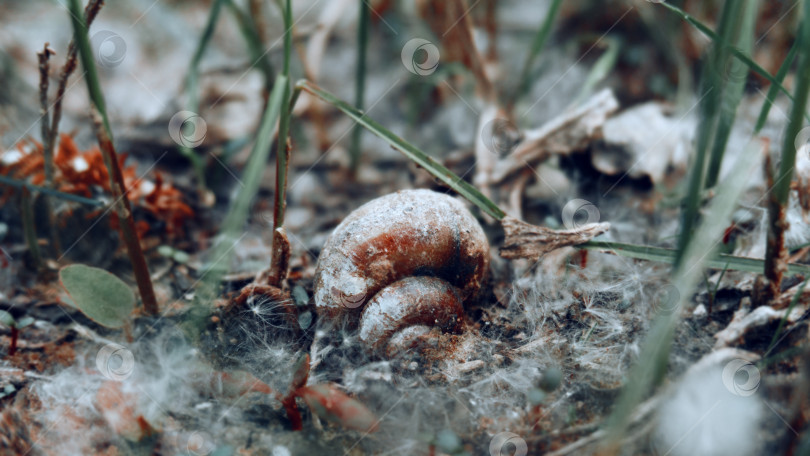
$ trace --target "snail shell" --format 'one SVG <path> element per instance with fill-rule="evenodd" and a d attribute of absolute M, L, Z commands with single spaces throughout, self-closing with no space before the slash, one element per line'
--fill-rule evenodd
<path fill-rule="evenodd" d="M 457 330 L 463 314 L 461 304 L 475 297 L 481 287 L 488 268 L 489 246 L 482 228 L 470 212 L 457 200 L 447 195 L 428 190 L 403 190 L 368 202 L 347 216 L 330 235 L 319 258 L 315 274 L 314 293 L 319 318 L 334 321 L 346 319 L 352 327 L 360 320 L 360 337 L 375 350 L 384 348 L 384 341 L 404 327 L 415 325 L 440 326 L 447 330 Z M 407 278 L 424 277 L 416 281 Z"/>
<path fill-rule="evenodd" d="M 455 287 L 443 280 L 427 276 L 405 278 L 384 288 L 372 298 L 363 310 L 359 328 L 359 339 L 373 352 L 386 352 L 389 356 L 395 353 L 412 347 L 417 338 L 427 333 L 430 328 L 424 323 L 431 323 L 446 332 L 459 332 L 463 318 L 463 309 L 462 302 Z"/>

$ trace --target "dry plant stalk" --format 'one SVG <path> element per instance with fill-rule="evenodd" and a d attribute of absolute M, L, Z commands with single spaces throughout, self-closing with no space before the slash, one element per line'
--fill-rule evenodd
<path fill-rule="evenodd" d="M 51 187 L 53 182 L 54 169 L 53 156 L 53 148 L 48 149 L 47 145 L 50 135 L 50 126 L 48 114 L 49 64 L 50 56 L 56 53 L 48 47 L 50 43 L 46 42 L 42 51 L 37 53 L 39 66 L 40 80 L 39 89 L 40 93 L 41 133 L 44 145 L 44 167 L 46 186 Z"/>
<path fill-rule="evenodd" d="M 49 48 L 49 43 L 45 42 L 42 52 L 37 53 L 39 65 L 40 81 L 39 89 L 40 93 L 41 125 L 41 134 L 43 142 L 43 146 L 50 140 L 50 126 L 48 112 L 48 96 L 50 67 L 49 62 L 50 56 L 56 54 L 53 50 Z M 43 200 L 49 220 L 49 229 L 53 254 L 58 254 L 61 250 L 56 223 L 55 215 L 52 209 L 50 200 L 47 195 L 43 195 Z M 53 147 L 43 147 L 43 159 L 44 163 L 45 185 L 48 188 L 53 188 L 54 180 L 54 166 Z"/>
<path fill-rule="evenodd" d="M 760 276 L 755 283 L 753 302 L 755 306 L 765 305 L 780 294 L 783 276 L 787 269 L 788 253 L 784 244 L 784 233 L 789 228 L 785 216 L 785 206 L 780 203 L 774 191 L 769 191 L 768 196 L 768 209 L 767 213 L 769 229 L 767 235 L 767 245 L 765 262 L 764 279 Z M 766 177 L 767 189 L 774 189 L 774 180 L 772 162 L 770 155 L 766 153 L 764 166 Z"/>
<path fill-rule="evenodd" d="M 114 200 L 113 205 L 113 212 L 118 218 L 121 236 L 125 243 L 146 312 L 152 315 L 158 315 L 158 306 L 147 265 L 137 234 L 129 200 L 126 196 L 127 190 L 125 186 L 122 172 L 119 165 L 119 161 L 113 145 L 104 127 L 102 118 L 94 105 L 91 114 L 98 142 L 109 171 L 110 183 Z"/>
<path fill-rule="evenodd" d="M 421 16 L 425 19 L 437 37 L 441 39 L 445 53 L 442 60 L 461 62 L 474 74 L 481 97 L 485 100 L 492 100 L 495 96 L 494 88 L 486 73 L 483 59 L 474 43 L 473 34 L 473 26 L 470 11 L 471 7 L 463 0 L 421 0 L 418 5 Z"/>
<path fill-rule="evenodd" d="M 291 252 L 290 244 L 286 234 L 286 230 L 282 227 L 274 229 L 272 243 L 272 251 L 271 264 L 269 269 L 260 272 L 253 283 L 264 284 L 274 287 L 281 288 L 282 282 L 286 279 L 289 267 Z"/>
<path fill-rule="evenodd" d="M 610 226 L 607 222 L 587 224 L 571 230 L 558 230 L 532 225 L 507 215 L 501 222 L 505 232 L 505 241 L 499 252 L 501 256 L 508 259 L 519 259 L 523 258 L 535 261 L 547 253 L 560 248 L 581 244 L 590 241 L 595 237 L 608 231 Z"/>

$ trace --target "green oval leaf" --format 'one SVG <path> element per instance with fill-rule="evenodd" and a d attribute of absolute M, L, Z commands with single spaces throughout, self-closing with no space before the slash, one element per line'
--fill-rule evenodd
<path fill-rule="evenodd" d="M 135 296 L 131 288 L 116 276 L 102 269 L 76 264 L 63 267 L 59 273 L 60 283 L 73 301 L 74 306 L 91 319 L 97 323 L 107 327 L 116 328 L 123 326 L 127 321 L 134 308 Z"/>
<path fill-rule="evenodd" d="M 0 323 L 2 323 L 6 326 L 10 327 L 15 326 L 16 322 L 12 315 L 8 312 L 4 310 L 0 310 Z"/>

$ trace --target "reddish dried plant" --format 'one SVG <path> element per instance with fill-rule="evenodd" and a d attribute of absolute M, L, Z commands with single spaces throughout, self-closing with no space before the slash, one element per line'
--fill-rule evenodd
<path fill-rule="evenodd" d="M 171 235 L 181 234 L 186 220 L 194 216 L 194 212 L 183 200 L 181 192 L 169 183 L 165 181 L 160 173 L 155 172 L 154 182 L 137 177 L 135 166 L 125 167 L 126 154 L 119 154 L 119 162 L 127 192 L 127 199 L 135 206 L 143 209 L 165 223 L 166 231 Z M 110 181 L 101 151 L 96 147 L 81 152 L 70 135 L 62 133 L 54 162 L 55 168 L 54 185 L 56 190 L 89 198 L 94 197 L 94 191 L 100 190 L 107 194 L 111 194 Z M 4 160 L 0 162 L 0 173 L 19 180 L 26 180 L 35 185 L 42 185 L 46 180 L 42 144 L 32 139 L 22 141 L 16 145 L 16 151 L 5 152 Z M 143 236 L 150 226 L 145 222 L 138 222 L 138 235 Z M 2 196 L 1 200 L 5 203 L 11 192 L 10 188 Z M 111 217 L 111 223 L 114 229 L 118 222 L 117 217 Z M 104 209 L 100 209 L 92 214 L 99 214 Z"/>

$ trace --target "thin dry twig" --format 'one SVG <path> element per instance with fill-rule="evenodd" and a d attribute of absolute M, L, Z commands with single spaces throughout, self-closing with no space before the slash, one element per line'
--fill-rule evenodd
<path fill-rule="evenodd" d="M 50 126 L 48 114 L 48 104 L 49 72 L 50 68 L 49 63 L 50 56 L 56 53 L 48 47 L 50 43 L 46 42 L 42 51 L 37 53 L 39 66 L 40 82 L 39 86 L 40 96 L 41 128 L 41 133 L 44 144 L 44 167 L 46 186 L 50 187 L 52 186 L 54 170 L 53 157 L 53 150 L 47 147 L 47 142 L 50 136 Z"/>
<path fill-rule="evenodd" d="M 112 142 L 105 129 L 102 118 L 97 109 L 93 106 L 91 113 L 95 131 L 102 152 L 109 171 L 110 183 L 114 199 L 113 210 L 118 219 L 121 236 L 126 245 L 145 310 L 152 315 L 158 315 L 158 307 L 149 272 L 137 234 L 131 208 L 118 158 Z"/>
<path fill-rule="evenodd" d="M 270 268 L 261 272 L 254 281 L 254 283 L 270 285 L 274 287 L 281 288 L 281 283 L 286 279 L 289 267 L 290 257 L 291 253 L 290 244 L 286 234 L 286 231 L 282 226 L 274 230 L 272 244 L 273 248 Z"/>
<path fill-rule="evenodd" d="M 50 67 L 49 62 L 50 56 L 56 53 L 49 47 L 49 43 L 45 42 L 42 52 L 37 53 L 39 65 L 40 80 L 39 89 L 40 93 L 41 127 L 41 134 L 43 142 L 43 156 L 45 180 L 45 186 L 48 188 L 53 188 L 54 176 L 54 165 L 53 148 L 45 146 L 50 140 L 50 127 L 48 111 L 48 98 Z M 42 195 L 42 197 L 49 220 L 49 228 L 51 241 L 52 253 L 56 255 L 61 251 L 55 215 L 51 207 L 51 202 L 47 195 Z"/>
<path fill-rule="evenodd" d="M 753 302 L 755 306 L 764 305 L 779 294 L 784 273 L 787 271 L 788 253 L 784 241 L 784 235 L 788 227 L 785 215 L 786 207 L 779 202 L 775 192 L 771 191 L 768 195 L 768 223 L 770 228 L 767 234 L 766 267 L 764 273 L 766 281 L 760 278 L 757 282 Z M 770 155 L 766 153 L 764 165 L 768 189 L 774 189 L 774 172 Z"/>
<path fill-rule="evenodd" d="M 443 60 L 448 62 L 457 61 L 465 65 L 473 74 L 476 80 L 479 93 L 484 100 L 493 100 L 495 96 L 493 85 L 486 73 L 483 59 L 475 45 L 473 37 L 473 25 L 469 7 L 465 0 L 425 0 L 418 3 L 418 7 L 421 15 L 428 23 L 434 32 L 442 41 L 444 51 Z"/>

